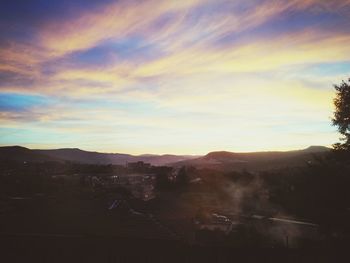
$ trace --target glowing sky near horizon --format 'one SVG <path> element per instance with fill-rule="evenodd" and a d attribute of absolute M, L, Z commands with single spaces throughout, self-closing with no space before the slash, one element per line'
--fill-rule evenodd
<path fill-rule="evenodd" d="M 250 0 L 190 0 L 186 1 L 134 0 L 103 1 L 81 0 L 35 0 L 29 1 L 9 0 L 0 2 L 0 145 L 20 145 L 32 148 L 56 148 L 71 147 L 108 152 L 120 152 L 136 154 L 150 153 L 202 154 L 215 150 L 241 151 L 284 150 L 303 148 L 313 145 L 330 145 L 339 140 L 336 128 L 331 126 L 334 93 L 333 86 L 350 77 L 350 0 Z"/>

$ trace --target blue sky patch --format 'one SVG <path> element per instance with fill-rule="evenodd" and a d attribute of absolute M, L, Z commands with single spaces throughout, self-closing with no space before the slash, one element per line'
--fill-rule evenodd
<path fill-rule="evenodd" d="M 24 111 L 30 108 L 37 106 L 42 106 L 48 103 L 48 102 L 47 98 L 43 96 L 29 95 L 22 94 L 6 93 L 0 93 L 0 111 Z"/>

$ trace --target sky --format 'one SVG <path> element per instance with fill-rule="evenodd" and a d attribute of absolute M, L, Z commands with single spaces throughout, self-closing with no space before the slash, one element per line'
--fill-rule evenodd
<path fill-rule="evenodd" d="M 350 78 L 350 0 L 181 0 L 177 1 L 143 0 L 97 0 L 2 0 L 0 4 L 0 145 L 21 145 L 26 147 L 40 149 L 73 147 L 88 150 L 137 154 L 149 153 L 202 154 L 217 150 L 234 151 L 238 152 L 299 149 L 314 145 L 329 146 L 338 141 L 338 133 L 331 123 L 333 113 L 334 85 Z"/>

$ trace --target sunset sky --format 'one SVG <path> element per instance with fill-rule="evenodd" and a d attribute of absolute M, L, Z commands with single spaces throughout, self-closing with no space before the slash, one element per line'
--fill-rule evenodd
<path fill-rule="evenodd" d="M 182 0 L 174 1 L 146 0 L 142 1 L 42 0 L 5 0 L 0 3 L 0 145 L 20 145 L 32 148 L 54 148 L 75 147 L 88 150 L 137 154 L 149 153 L 202 154 L 215 150 L 240 151 L 285 150 L 305 148 L 311 145 L 330 145 L 338 141 L 339 135 L 331 124 L 334 92 L 333 85 L 350 78 L 350 0 L 344 0 L 247 0 Z"/>

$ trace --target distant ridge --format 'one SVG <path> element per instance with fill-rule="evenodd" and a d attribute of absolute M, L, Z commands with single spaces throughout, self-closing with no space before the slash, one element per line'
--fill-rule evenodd
<path fill-rule="evenodd" d="M 137 156 L 133 155 L 118 153 L 103 153 L 86 151 L 74 148 L 63 148 L 65 149 L 49 150 L 33 150 L 36 152 L 47 155 L 52 157 L 81 163 L 98 164 L 113 164 L 124 165 L 129 162 L 134 162 L 141 161 L 155 165 L 165 165 L 170 163 L 182 161 L 192 159 L 198 156 L 191 156 L 171 155 L 167 154 L 163 155 L 149 155 L 151 154 Z"/>
<path fill-rule="evenodd" d="M 90 151 L 86 151 L 76 148 L 67 148 L 47 150 L 33 150 L 19 146 L 5 146 L 0 148 L 0 161 L 21 161 L 36 162 L 55 161 L 59 162 L 66 161 L 89 164 L 109 164 L 124 165 L 129 162 L 134 162 L 141 161 L 149 163 L 153 165 L 170 165 L 174 166 L 189 165 L 200 167 L 206 167 L 222 169 L 252 169 L 271 168 L 287 166 L 297 166 L 306 162 L 310 161 L 313 154 L 321 154 L 329 151 L 329 148 L 322 146 L 311 146 L 305 149 L 299 150 L 280 152 L 282 151 L 261 152 L 241 153 L 222 151 L 210 152 L 204 156 L 176 155 L 166 154 L 162 155 L 146 154 L 137 156 L 128 154 L 118 153 L 103 153 Z"/>
<path fill-rule="evenodd" d="M 248 156 L 268 156 L 291 155 L 303 153 L 313 153 L 326 152 L 330 151 L 330 148 L 323 146 L 310 146 L 306 148 L 301 150 L 281 151 L 272 151 L 250 152 L 244 152 L 240 153 L 240 152 L 218 151 L 211 152 L 204 156 L 203 158 L 228 158 Z"/>
<path fill-rule="evenodd" d="M 0 161 L 6 162 L 7 161 L 28 162 L 40 162 L 57 161 L 61 161 L 54 158 L 34 151 L 24 147 L 18 146 L 3 146 L 5 147 L 0 147 Z"/>
<path fill-rule="evenodd" d="M 105 153 L 86 151 L 76 148 L 67 148 L 47 150 L 41 150 L 37 149 L 33 150 L 19 146 L 5 146 L 0 148 L 0 161 L 17 161 L 22 162 L 26 161 L 31 162 L 58 161 L 58 162 L 67 161 L 89 164 L 107 164 L 124 165 L 129 162 L 134 162 L 141 161 L 149 163 L 153 165 L 165 165 L 181 161 L 197 158 L 199 156 L 181 155 L 173 155 L 169 154 L 161 155 L 152 155 L 150 154 L 137 156 L 133 155 L 118 153 Z"/>
<path fill-rule="evenodd" d="M 322 146 L 311 146 L 303 150 L 281 151 L 252 152 L 240 153 L 224 151 L 219 151 L 211 152 L 204 156 L 196 159 L 182 161 L 173 165 L 177 166 L 188 165 L 203 168 L 207 168 L 223 170 L 240 170 L 244 169 L 251 170 L 264 170 L 301 166 L 314 161 L 314 155 L 323 155 L 331 150 L 329 148 Z"/>
<path fill-rule="evenodd" d="M 129 161 L 134 157 L 127 154 L 120 154 L 116 153 L 116 154 L 105 153 L 93 152 L 81 150 L 77 148 L 61 148 L 63 149 L 45 150 L 32 150 L 35 152 L 63 160 L 81 163 L 94 164 L 124 164 Z"/>
<path fill-rule="evenodd" d="M 330 148 L 323 146 L 309 146 L 309 147 L 301 151 L 310 152 L 325 152 L 331 150 Z"/>

